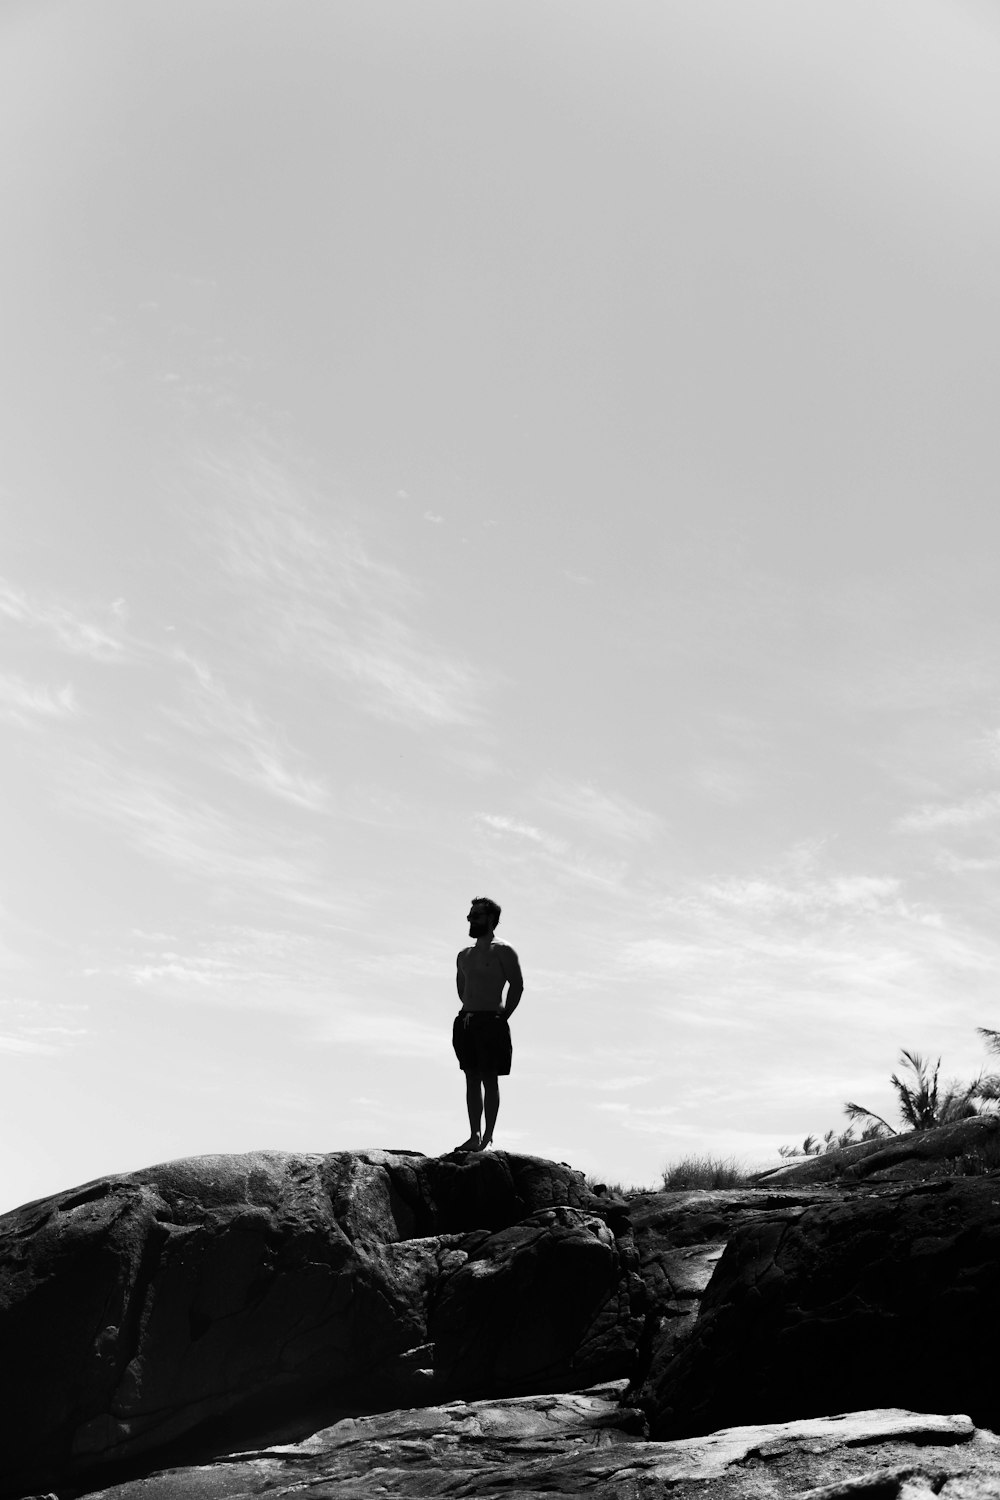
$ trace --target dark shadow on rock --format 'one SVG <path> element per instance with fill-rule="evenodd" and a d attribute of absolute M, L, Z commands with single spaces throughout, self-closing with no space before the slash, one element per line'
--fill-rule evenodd
<path fill-rule="evenodd" d="M 778 1422 L 862 1408 L 888 1407 L 967 1413 L 978 1426 L 1000 1426 L 1000 1399 L 995 1382 L 983 1376 L 1000 1338 L 1000 1180 L 945 1179 L 915 1187 L 883 1187 L 880 1192 L 807 1208 L 801 1214 L 768 1216 L 733 1233 L 707 1288 L 691 1335 L 680 1350 L 658 1349 L 641 1396 L 653 1437 L 695 1436 L 733 1425 Z"/>
<path fill-rule="evenodd" d="M 373 1151 L 310 1156 L 273 1152 L 189 1159 L 107 1179 L 26 1206 L 0 1219 L 0 1333 L 7 1372 L 17 1372 L 4 1403 L 3 1495 L 42 1491 L 222 1447 L 305 1410 L 325 1416 L 403 1406 L 493 1390 L 542 1391 L 631 1375 L 645 1298 L 624 1204 L 590 1193 L 579 1173 L 546 1161 L 499 1152 L 455 1159 Z"/>

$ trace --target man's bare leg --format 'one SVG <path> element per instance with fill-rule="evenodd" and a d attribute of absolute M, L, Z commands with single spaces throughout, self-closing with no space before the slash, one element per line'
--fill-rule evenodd
<path fill-rule="evenodd" d="M 478 1073 L 466 1072 L 466 1092 L 470 1134 L 469 1139 L 455 1150 L 480 1150 L 480 1132 L 483 1110 L 483 1080 Z"/>
<path fill-rule="evenodd" d="M 492 1142 L 499 1106 L 499 1087 L 497 1074 L 483 1075 L 483 1090 L 485 1109 L 485 1131 L 478 1149 L 482 1150 L 489 1146 Z"/>

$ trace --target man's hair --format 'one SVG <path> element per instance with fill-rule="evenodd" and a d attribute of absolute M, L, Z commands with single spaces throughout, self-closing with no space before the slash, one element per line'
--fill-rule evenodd
<path fill-rule="evenodd" d="M 476 897 L 471 901 L 471 906 L 479 906 L 486 907 L 493 918 L 492 925 L 495 930 L 499 922 L 501 914 L 501 908 L 499 904 L 487 897 Z"/>

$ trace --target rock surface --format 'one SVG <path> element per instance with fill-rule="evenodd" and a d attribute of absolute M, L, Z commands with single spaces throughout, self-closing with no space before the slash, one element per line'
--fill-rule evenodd
<path fill-rule="evenodd" d="M 629 1203 L 632 1229 L 647 1294 L 647 1347 L 655 1345 L 660 1361 L 678 1350 L 692 1331 L 704 1292 L 732 1233 L 764 1216 L 779 1213 L 792 1218 L 814 1204 L 843 1199 L 840 1190 L 823 1186 L 815 1188 L 676 1190 L 637 1195 Z"/>
<path fill-rule="evenodd" d="M 688 1340 L 676 1353 L 667 1341 L 655 1353 L 641 1397 L 656 1438 L 689 1436 L 740 1423 L 787 1421 L 862 1406 L 965 1411 L 984 1428 L 1000 1426 L 1000 1388 L 984 1374 L 982 1355 L 1000 1342 L 1000 1181 L 970 1177 L 883 1189 L 877 1194 L 763 1217 L 733 1234 L 719 1262 Z"/>
<path fill-rule="evenodd" d="M 754 1182 L 765 1187 L 807 1185 L 836 1182 L 846 1184 L 922 1180 L 935 1176 L 960 1176 L 1000 1167 L 1000 1116 L 986 1114 L 930 1130 L 913 1131 L 886 1139 L 869 1141 L 788 1162 L 780 1166 L 755 1175 Z"/>
<path fill-rule="evenodd" d="M 636 1414 L 620 1407 L 614 1386 L 579 1393 L 454 1404 L 343 1421 L 303 1442 L 234 1455 L 213 1464 L 162 1472 L 101 1491 L 92 1500 L 246 1500 L 309 1495 L 310 1500 L 370 1500 L 370 1496 L 502 1496 L 527 1500 L 554 1495 L 587 1495 L 596 1500 L 626 1500 L 669 1493 L 676 1500 L 754 1500 L 818 1490 L 828 1496 L 869 1495 L 880 1500 L 904 1500 L 903 1487 L 924 1481 L 951 1500 L 973 1500 L 975 1490 L 941 1487 L 1000 1482 L 1000 1440 L 976 1431 L 967 1417 L 872 1410 L 768 1427 L 745 1426 L 677 1442 L 644 1442 L 635 1434 Z"/>
<path fill-rule="evenodd" d="M 818 1500 L 1000 1497 L 998 1440 L 963 1417 L 913 1415 L 966 1410 L 982 1429 L 998 1426 L 1000 1403 L 976 1356 L 1000 1334 L 1000 1185 L 994 1176 L 905 1183 L 922 1164 L 932 1175 L 992 1136 L 965 1131 L 959 1136 L 873 1143 L 889 1156 L 880 1168 L 823 1182 L 769 1181 L 749 1189 L 635 1194 L 628 1204 L 589 1189 L 570 1167 L 505 1153 L 435 1159 L 404 1151 L 196 1158 L 89 1184 L 0 1218 L 0 1325 L 6 1373 L 0 1495 L 77 1494 L 101 1484 L 109 1500 L 234 1500 L 266 1493 L 322 1496 L 587 1494 L 617 1500 L 664 1493 L 736 1500 L 811 1494 Z"/>
<path fill-rule="evenodd" d="M 190 1159 L 98 1181 L 25 1207 L 0 1218 L 0 1330 L 6 1371 L 17 1374 L 4 1403 L 3 1494 L 45 1490 L 123 1462 L 151 1464 L 231 1446 L 234 1438 L 272 1426 L 285 1411 L 323 1408 L 327 1415 L 464 1396 L 565 1390 L 632 1373 L 643 1318 L 644 1292 L 624 1204 L 589 1193 L 580 1174 L 540 1159 L 499 1153 L 437 1159 L 411 1153 L 379 1151 L 308 1156 L 272 1152 Z"/>

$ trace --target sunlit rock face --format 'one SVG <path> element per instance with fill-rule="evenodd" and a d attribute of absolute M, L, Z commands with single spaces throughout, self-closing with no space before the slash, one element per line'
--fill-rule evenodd
<path fill-rule="evenodd" d="M 947 1500 L 994 1500 L 1000 1476 L 1000 1444 L 988 1433 L 977 1432 L 967 1417 L 888 1410 L 852 1413 L 785 1424 L 732 1428 L 703 1437 L 669 1442 L 644 1442 L 636 1410 L 621 1406 L 614 1383 L 583 1392 L 501 1399 L 398 1411 L 338 1423 L 301 1441 L 230 1455 L 214 1463 L 170 1469 L 102 1490 L 93 1500 L 249 1500 L 289 1495 L 365 1500 L 374 1494 L 389 1497 L 493 1496 L 507 1500 L 551 1500 L 552 1496 L 586 1496 L 593 1500 L 623 1500 L 668 1495 L 674 1500 L 745 1500 L 810 1495 L 816 1500 L 856 1500 L 860 1494 L 887 1500 L 914 1500 L 940 1494 Z"/>
<path fill-rule="evenodd" d="M 684 1346 L 655 1353 L 641 1396 L 654 1436 L 663 1438 L 701 1434 L 738 1423 L 787 1421 L 865 1407 L 908 1407 L 915 1410 L 964 1412 L 986 1428 L 1000 1426 L 1000 1388 L 986 1373 L 988 1352 L 1000 1343 L 1000 1183 L 990 1178 L 943 1178 L 918 1186 L 885 1186 L 850 1200 L 821 1203 L 797 1214 L 779 1213 L 737 1230 L 728 1243 L 702 1299 L 698 1316 Z"/>
<path fill-rule="evenodd" d="M 310 1156 L 271 1152 L 189 1159 L 102 1180 L 24 1207 L 0 1219 L 0 1332 L 6 1368 L 17 1375 L 5 1405 L 4 1493 L 18 1494 L 127 1462 L 168 1458 L 193 1442 L 218 1447 L 225 1438 L 311 1403 L 339 1413 L 467 1396 L 555 1391 L 632 1374 L 642 1323 L 645 1294 L 623 1204 L 590 1193 L 578 1172 L 539 1159 L 503 1153 L 436 1159 L 414 1153 L 373 1151 Z"/>

